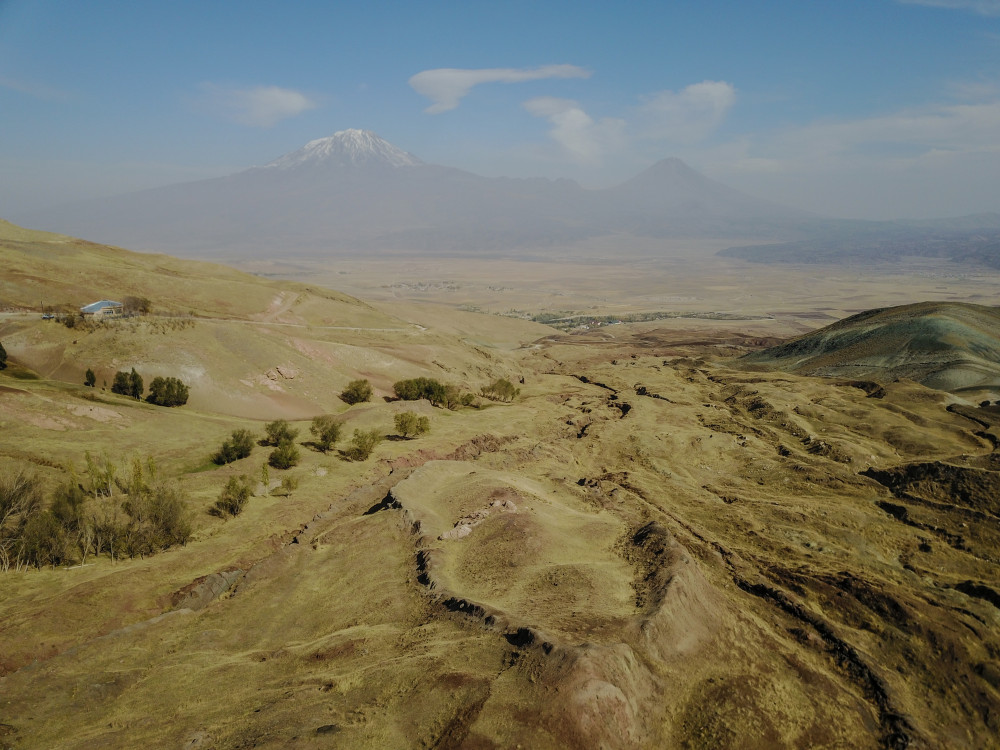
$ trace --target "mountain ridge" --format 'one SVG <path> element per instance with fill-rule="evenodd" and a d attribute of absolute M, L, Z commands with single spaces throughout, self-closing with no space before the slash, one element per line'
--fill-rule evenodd
<path fill-rule="evenodd" d="M 313 141 L 266 164 L 223 177 L 172 185 L 40 211 L 14 218 L 21 223 L 128 247 L 205 256 L 236 253 L 255 257 L 272 252 L 275 246 L 307 254 L 350 251 L 411 250 L 470 254 L 563 244 L 611 234 L 647 237 L 716 233 L 722 236 L 778 238 L 795 234 L 787 227 L 805 214 L 762 201 L 711 180 L 674 158 L 661 161 L 631 180 L 609 189 L 587 190 L 570 180 L 491 178 L 450 167 L 426 163 L 368 131 L 348 129 Z"/>

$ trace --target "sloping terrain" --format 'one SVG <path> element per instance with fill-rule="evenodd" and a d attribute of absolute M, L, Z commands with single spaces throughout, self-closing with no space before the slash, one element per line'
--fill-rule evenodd
<path fill-rule="evenodd" d="M 888 381 L 900 378 L 908 378 L 933 388 L 960 393 L 1000 396 L 1000 308 L 958 303 L 921 303 L 865 312 L 845 319 L 782 344 L 747 355 L 744 362 L 804 374 Z"/>
<path fill-rule="evenodd" d="M 407 331 L 323 329 L 317 322 L 331 308 L 322 290 L 234 276 L 269 291 L 228 320 L 205 313 L 180 329 L 152 330 L 156 317 L 86 332 L 19 314 L 4 321 L 0 341 L 12 340 L 12 367 L 0 373 L 0 477 L 25 469 L 49 491 L 70 479 L 89 491 L 87 453 L 127 468 L 138 456 L 180 491 L 194 531 L 188 542 L 145 557 L 90 555 L 65 567 L 0 571 L 0 748 L 409 748 L 702 748 L 987 748 L 1000 746 L 1000 564 L 998 406 L 972 406 L 908 380 L 879 385 L 744 369 L 731 355 L 753 343 L 733 320 L 731 331 L 619 326 L 612 335 L 577 337 L 519 321 L 407 306 Z M 87 358 L 108 350 L 123 363 L 192 355 L 206 370 L 187 405 L 169 410 L 62 379 L 55 363 L 84 344 Z M 516 400 L 448 410 L 422 402 L 337 403 L 345 377 L 369 374 L 382 396 L 395 372 L 432 375 L 472 391 L 501 375 L 520 385 Z M 301 463 L 266 475 L 276 491 L 264 488 L 266 448 L 222 467 L 208 456 L 237 427 L 257 434 L 272 416 L 292 419 Z M 335 412 L 345 432 L 373 429 L 388 437 L 368 460 L 350 460 L 344 439 L 327 454 L 309 441 L 307 416 Z M 297 350 L 297 376 L 275 382 L 302 401 L 283 403 L 240 383 L 240 373 Z M 242 513 L 224 520 L 207 512 L 230 477 L 260 478 Z M 393 417 L 406 409 L 429 418 L 431 432 L 412 440 L 394 434 Z M 127 495 L 116 489 L 110 497 L 88 497 L 86 512 L 120 513 Z M 235 409 L 229 393 L 245 394 L 259 414 Z M 187 265 L 200 273 L 210 300 L 209 267 Z M 33 375 L 29 361 L 53 368 Z M 337 296 L 345 314 L 357 303 Z"/>
<path fill-rule="evenodd" d="M 10 356 L 41 375 L 73 383 L 83 383 L 85 370 L 93 369 L 99 386 L 111 384 L 116 371 L 136 368 L 148 383 L 154 376 L 178 377 L 191 387 L 191 404 L 222 412 L 262 418 L 303 417 L 334 409 L 340 403 L 336 396 L 351 379 L 369 377 L 381 395 L 391 392 L 392 383 L 405 377 L 458 375 L 479 382 L 510 373 L 491 359 L 489 333 L 481 344 L 462 343 L 471 316 L 449 311 L 445 333 L 386 313 L 356 299 L 315 286 L 267 280 L 218 265 L 131 252 L 63 236 L 26 230 L 5 222 L 0 225 L 0 262 L 5 270 L 0 282 L 0 305 L 10 312 L 0 313 L 0 338 Z M 129 295 L 150 299 L 152 315 L 70 328 L 40 317 L 41 305 L 73 312 L 95 299 L 121 299 Z M 507 328 L 529 337 L 541 335 L 549 329 L 532 323 L 510 321 Z M 418 318 L 427 324 L 443 314 L 430 312 Z"/>

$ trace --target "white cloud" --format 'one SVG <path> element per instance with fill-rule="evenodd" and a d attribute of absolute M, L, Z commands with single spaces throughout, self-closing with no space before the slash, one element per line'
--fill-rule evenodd
<path fill-rule="evenodd" d="M 712 176 L 741 188 L 783 202 L 834 215 L 874 218 L 909 216 L 957 215 L 976 211 L 997 210 L 998 179 L 1000 164 L 1000 96 L 973 85 L 964 91 L 970 95 L 978 90 L 985 96 L 981 100 L 956 103 L 939 103 L 853 120 L 825 120 L 766 133 L 747 136 L 700 151 L 695 158 Z"/>
<path fill-rule="evenodd" d="M 229 89 L 210 83 L 201 84 L 202 102 L 215 113 L 241 124 L 258 127 L 269 128 L 281 121 L 298 115 L 315 108 L 319 103 L 300 92 L 275 86 L 263 86 L 247 89 Z"/>
<path fill-rule="evenodd" d="M 446 68 L 427 70 L 416 74 L 409 79 L 409 84 L 415 91 L 431 100 L 433 104 L 424 110 L 428 113 L 437 114 L 456 108 L 461 100 L 477 85 L 485 83 L 512 83 L 555 78 L 587 78 L 591 75 L 589 71 L 574 65 L 563 64 L 544 66 L 532 69 L 497 68 L 489 69 L 462 69 Z"/>
<path fill-rule="evenodd" d="M 532 115 L 548 119 L 552 127 L 549 134 L 573 160 L 579 163 L 591 164 L 598 163 L 604 154 L 618 150 L 623 145 L 625 124 L 624 119 L 606 118 L 596 122 L 584 111 L 576 101 L 552 97 L 539 97 L 524 102 L 522 106 Z"/>
<path fill-rule="evenodd" d="M 1000 16 L 1000 0 L 897 0 L 903 4 L 920 5 L 924 6 L 960 10 L 969 10 L 981 15 L 990 16 Z"/>
<path fill-rule="evenodd" d="M 686 86 L 678 92 L 665 90 L 643 97 L 639 112 L 642 133 L 646 138 L 685 144 L 697 143 L 709 135 L 723 120 L 736 100 L 736 90 L 732 84 L 722 81 L 706 81 Z"/>

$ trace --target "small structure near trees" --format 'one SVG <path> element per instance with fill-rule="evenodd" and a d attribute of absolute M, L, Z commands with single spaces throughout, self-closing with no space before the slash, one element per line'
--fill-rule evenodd
<path fill-rule="evenodd" d="M 123 303 L 117 301 L 107 300 L 101 300 L 80 308 L 80 313 L 85 319 L 102 320 L 123 317 L 125 310 Z"/>

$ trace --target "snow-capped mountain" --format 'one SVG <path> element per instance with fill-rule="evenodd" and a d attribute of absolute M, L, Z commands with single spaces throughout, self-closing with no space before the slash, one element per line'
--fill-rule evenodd
<path fill-rule="evenodd" d="M 266 164 L 264 168 L 279 169 L 289 169 L 299 167 L 324 166 L 353 167 L 377 165 L 391 167 L 422 166 L 422 161 L 413 155 L 396 147 L 369 130 L 347 129 L 335 133 L 331 136 L 311 141 L 301 148 Z"/>

